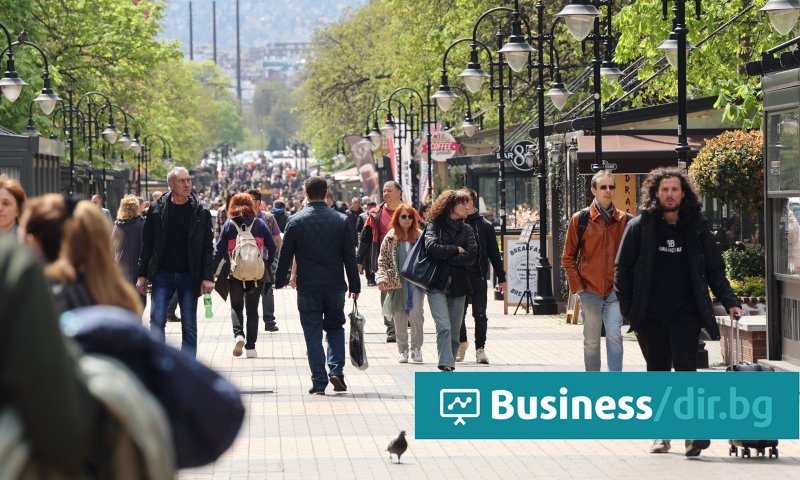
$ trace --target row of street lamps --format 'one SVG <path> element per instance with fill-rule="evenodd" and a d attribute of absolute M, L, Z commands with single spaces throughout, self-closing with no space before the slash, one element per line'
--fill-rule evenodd
<path fill-rule="evenodd" d="M 559 69 L 559 56 L 554 44 L 554 33 L 558 20 L 563 20 L 571 36 L 578 41 L 592 40 L 592 47 L 595 159 L 592 168 L 597 170 L 611 167 L 603 158 L 602 133 L 602 99 L 601 78 L 616 81 L 624 74 L 612 60 L 615 37 L 612 28 L 613 0 L 572 0 L 556 15 L 548 33 L 544 28 L 544 0 L 537 0 L 535 21 L 520 11 L 518 0 L 514 0 L 513 7 L 497 7 L 485 11 L 474 24 L 471 37 L 458 39 L 449 45 L 443 54 L 440 86 L 434 93 L 426 95 L 444 112 L 448 112 L 459 96 L 448 81 L 447 58 L 453 47 L 463 43 L 470 43 L 470 54 L 467 66 L 459 75 L 469 92 L 476 94 L 488 79 L 491 99 L 497 91 L 498 126 L 497 175 L 501 243 L 506 234 L 505 119 L 506 94 L 511 98 L 513 73 L 527 69 L 530 77 L 533 70 L 537 72 L 536 90 L 537 94 L 538 136 L 534 151 L 538 158 L 537 173 L 539 190 L 540 242 L 537 272 L 537 294 L 534 298 L 534 314 L 553 314 L 557 309 L 552 286 L 552 269 L 547 258 L 547 191 L 548 153 L 545 147 L 545 97 L 549 98 L 555 108 L 561 111 L 572 93 L 563 83 Z M 658 48 L 663 51 L 669 64 L 678 71 L 678 137 L 675 150 L 680 168 L 688 167 L 690 150 L 687 138 L 687 54 L 692 48 L 687 39 L 686 0 L 662 0 L 665 21 L 669 2 L 674 2 L 673 28 L 668 37 Z M 427 107 L 427 117 L 420 123 L 427 126 L 428 146 L 434 120 L 429 106 L 415 90 L 402 86 L 372 110 L 366 120 L 367 130 L 364 141 L 369 141 L 373 150 L 379 148 L 383 138 L 396 137 L 399 129 L 391 112 L 394 93 L 404 89 L 412 90 L 418 96 L 423 112 Z M 800 17 L 800 0 L 769 0 L 761 10 L 767 13 L 774 28 L 781 34 L 790 33 Z M 503 15 L 510 20 L 510 35 L 499 31 L 495 34 L 497 47 L 495 58 L 488 43 L 478 39 L 478 29 L 484 19 L 497 14 Z M 469 105 L 462 129 L 469 136 L 475 133 Z M 388 104 L 385 128 L 378 129 L 377 113 L 383 104 Z M 432 195 L 431 149 L 428 148 L 428 188 Z M 489 73 L 481 67 L 480 53 L 485 53 L 489 61 Z M 694 0 L 697 19 L 702 12 L 700 0 Z M 545 71 L 550 75 L 551 87 L 545 92 Z M 370 130 L 370 118 L 374 124 Z"/>
<path fill-rule="evenodd" d="M 98 91 L 86 92 L 75 100 L 72 86 L 66 89 L 67 95 L 66 101 L 54 93 L 51 84 L 48 58 L 39 46 L 28 41 L 24 30 L 19 34 L 17 41 L 13 41 L 9 29 L 0 21 L 0 27 L 5 35 L 7 47 L 0 53 L 0 57 L 7 55 L 5 75 L 0 79 L 0 87 L 3 97 L 13 103 L 18 99 L 27 82 L 20 78 L 15 69 L 14 48 L 25 46 L 33 48 L 40 54 L 44 65 L 42 90 L 37 97 L 33 99 L 29 108 L 28 125 L 25 131 L 30 135 L 38 135 L 33 120 L 33 104 L 37 103 L 44 114 L 49 116 L 60 104 L 63 124 L 63 131 L 67 139 L 70 161 L 69 184 L 69 193 L 73 195 L 75 188 L 75 138 L 77 129 L 82 140 L 87 147 L 89 165 L 89 177 L 93 178 L 95 142 L 102 137 L 106 142 L 101 149 L 103 155 L 101 196 L 105 202 L 106 192 L 106 155 L 113 156 L 112 145 L 119 144 L 121 157 L 124 161 L 124 150 L 131 150 L 137 158 L 137 194 L 141 194 L 141 164 L 145 165 L 145 173 L 150 160 L 147 142 L 148 137 L 157 137 L 163 142 L 163 151 L 162 160 L 169 161 L 171 157 L 171 146 L 162 136 L 153 134 L 146 136 L 140 143 L 138 130 L 131 138 L 128 128 L 128 118 L 135 122 L 135 118 L 122 107 L 112 103 L 108 96 Z M 113 109 L 118 109 L 125 119 L 125 129 L 122 133 L 115 127 Z M 101 122 L 100 114 L 107 109 L 108 123 Z M 145 183 L 149 180 L 146 173 Z"/>

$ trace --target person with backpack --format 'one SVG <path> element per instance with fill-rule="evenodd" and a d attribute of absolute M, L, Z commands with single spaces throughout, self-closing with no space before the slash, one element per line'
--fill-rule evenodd
<path fill-rule="evenodd" d="M 562 256 L 562 264 L 566 272 L 571 292 L 579 295 L 583 323 L 584 345 L 584 362 L 586 371 L 600 371 L 601 366 L 600 349 L 601 330 L 605 325 L 608 371 L 621 371 L 623 358 L 622 317 L 614 286 L 614 263 L 629 216 L 613 206 L 615 179 L 611 171 L 601 170 L 592 177 L 590 189 L 595 198 L 589 206 L 572 215 L 568 225 Z"/>
<path fill-rule="evenodd" d="M 231 295 L 231 314 L 235 344 L 233 355 L 237 357 L 241 356 L 243 347 L 247 358 L 257 358 L 255 344 L 257 339 L 259 322 L 258 305 L 264 285 L 264 273 L 274 259 L 276 250 L 276 245 L 264 221 L 257 217 L 257 213 L 251 196 L 247 193 L 238 193 L 230 199 L 228 210 L 228 219 L 223 226 L 214 251 L 214 264 L 218 280 L 218 290 L 227 286 L 227 291 L 220 292 Z M 246 328 L 244 320 L 243 309 L 247 313 Z"/>

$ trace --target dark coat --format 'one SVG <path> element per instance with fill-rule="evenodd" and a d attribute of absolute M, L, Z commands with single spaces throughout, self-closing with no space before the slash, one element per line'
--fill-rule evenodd
<path fill-rule="evenodd" d="M 655 214 L 645 213 L 628 221 L 616 259 L 614 285 L 622 315 L 630 324 L 630 331 L 637 331 L 645 319 L 651 286 L 651 280 L 655 274 L 654 269 L 656 248 L 655 231 L 657 227 Z M 707 219 L 701 213 L 695 213 L 692 218 L 682 219 L 686 230 L 686 247 L 691 285 L 702 326 L 715 341 L 720 338 L 718 325 L 713 314 L 712 304 L 708 293 L 709 287 L 717 298 L 722 302 L 726 309 L 740 304 L 725 275 L 725 265 L 717 246 L 710 231 Z"/>
<path fill-rule="evenodd" d="M 115 243 L 115 260 L 122 270 L 125 276 L 131 284 L 135 286 L 137 278 L 139 256 L 141 251 L 145 221 L 144 217 L 139 216 L 125 221 L 116 221 L 112 233 L 112 238 Z"/>
<path fill-rule="evenodd" d="M 386 204 L 381 202 L 381 205 L 367 212 L 365 216 L 365 223 L 360 232 L 359 236 L 357 257 L 357 263 L 363 265 L 368 272 L 374 274 L 378 268 L 378 258 L 380 251 L 380 246 L 382 239 L 389 231 L 383 232 L 380 229 L 380 219 Z M 368 225 L 369 217 L 372 217 L 372 222 Z M 372 229 L 374 224 L 377 232 Z"/>
<path fill-rule="evenodd" d="M 290 217 L 286 227 L 276 275 L 276 289 L 286 285 L 293 259 L 297 256 L 297 291 L 302 292 L 343 292 L 348 290 L 353 293 L 360 293 L 360 282 L 355 257 L 353 240 L 346 216 L 327 206 L 324 201 L 314 201 L 296 214 Z M 347 284 L 343 281 L 346 272 Z"/>
<path fill-rule="evenodd" d="M 438 290 L 446 292 L 449 297 L 458 297 L 467 295 L 472 293 L 467 267 L 477 259 L 478 249 L 473 230 L 461 220 L 453 220 L 448 218 L 429 221 L 425 233 L 425 245 L 428 256 L 440 262 L 440 267 L 428 290 Z M 466 251 L 459 253 L 458 249 L 459 245 Z"/>
<path fill-rule="evenodd" d="M 488 281 L 489 265 L 490 261 L 500 284 L 506 282 L 506 274 L 503 268 L 502 261 L 497 242 L 493 225 L 476 211 L 466 218 L 466 223 L 471 226 L 476 235 L 476 240 L 478 247 L 478 256 L 477 260 L 480 268 L 482 278 Z"/>
<path fill-rule="evenodd" d="M 201 286 L 203 280 L 213 281 L 214 272 L 212 259 L 213 255 L 213 233 L 210 212 L 199 203 L 194 195 L 190 195 L 189 200 L 192 212 L 190 229 L 187 248 L 189 259 L 190 273 L 198 296 L 202 295 Z M 147 277 L 151 282 L 159 268 L 165 247 L 168 228 L 168 204 L 171 200 L 172 191 L 161 197 L 157 202 L 149 207 L 144 228 L 142 248 L 139 256 L 138 275 Z"/>

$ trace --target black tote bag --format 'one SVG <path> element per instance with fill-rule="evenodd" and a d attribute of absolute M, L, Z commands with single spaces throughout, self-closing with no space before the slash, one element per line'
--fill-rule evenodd
<path fill-rule="evenodd" d="M 425 247 L 425 237 L 427 225 L 409 252 L 401 271 L 401 274 L 407 281 L 424 289 L 428 289 L 430 285 L 436 277 L 439 270 L 439 262 L 429 257 Z"/>

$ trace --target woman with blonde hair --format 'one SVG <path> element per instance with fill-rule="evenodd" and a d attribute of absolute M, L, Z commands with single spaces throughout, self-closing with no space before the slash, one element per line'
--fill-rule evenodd
<path fill-rule="evenodd" d="M 16 234 L 17 224 L 24 207 L 26 199 L 26 195 L 24 190 L 20 183 L 16 180 L 0 175 L 0 234 L 5 233 Z"/>
<path fill-rule="evenodd" d="M 141 315 L 142 309 L 141 300 L 135 289 L 127 280 L 115 262 L 112 252 L 110 227 L 107 217 L 89 201 L 82 200 L 75 203 L 67 200 L 66 219 L 64 226 L 62 243 L 59 258 L 46 268 L 46 273 L 56 284 L 56 295 L 62 312 L 89 305 L 108 305 L 120 307 Z"/>
<path fill-rule="evenodd" d="M 417 363 L 422 363 L 421 347 L 423 342 L 423 302 L 424 290 L 407 281 L 400 273 L 409 252 L 421 233 L 419 229 L 418 215 L 415 209 L 409 205 L 401 203 L 395 210 L 389 225 L 390 229 L 381 244 L 376 275 L 376 281 L 380 290 L 388 292 L 383 305 L 383 315 L 394 320 L 400 363 L 409 363 L 409 342 L 408 331 L 410 323 L 411 335 L 411 361 Z"/>
<path fill-rule="evenodd" d="M 435 277 L 428 288 L 428 302 L 437 330 L 437 348 L 439 356 L 439 370 L 450 372 L 456 368 L 454 359 L 459 346 L 459 333 L 463 317 L 465 298 L 472 290 L 467 267 L 476 260 L 478 252 L 477 243 L 472 228 L 463 221 L 468 215 L 469 193 L 464 190 L 442 192 L 427 212 L 428 222 L 425 233 L 425 248 L 429 257 L 439 262 L 439 268 Z"/>
<path fill-rule="evenodd" d="M 145 221 L 140 209 L 140 199 L 134 195 L 126 195 L 121 201 L 117 214 L 117 218 L 112 231 L 112 243 L 115 250 L 115 261 L 131 285 L 135 287 L 137 279 L 139 253 L 143 242 L 142 237 Z M 147 295 L 140 295 L 142 306 L 146 304 Z"/>

